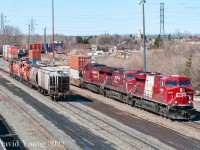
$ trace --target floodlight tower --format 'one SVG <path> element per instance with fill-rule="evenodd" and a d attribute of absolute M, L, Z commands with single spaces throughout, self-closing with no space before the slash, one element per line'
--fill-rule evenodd
<path fill-rule="evenodd" d="M 164 21 L 164 3 L 160 3 L 160 36 L 163 37 L 165 36 Z"/>
<path fill-rule="evenodd" d="M 6 20 L 6 16 L 2 13 L 1 14 L 1 20 L 0 18 L 1 26 L 1 30 L 2 34 L 5 28 L 5 23 L 9 21 Z"/>

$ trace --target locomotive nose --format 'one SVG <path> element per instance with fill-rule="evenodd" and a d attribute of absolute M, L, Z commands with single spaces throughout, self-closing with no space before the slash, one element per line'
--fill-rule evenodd
<path fill-rule="evenodd" d="M 179 87 L 181 88 L 177 91 L 180 91 L 176 93 L 176 99 L 178 100 L 178 104 L 182 104 L 186 105 L 190 104 L 188 105 L 192 104 L 193 98 L 193 92 L 191 91 L 192 90 L 186 87 Z"/>

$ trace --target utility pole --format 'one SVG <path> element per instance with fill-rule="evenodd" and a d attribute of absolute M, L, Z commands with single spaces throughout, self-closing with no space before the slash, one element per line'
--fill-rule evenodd
<path fill-rule="evenodd" d="M 44 33 L 44 49 L 46 54 L 47 54 L 46 43 L 46 28 L 45 26 Z"/>
<path fill-rule="evenodd" d="M 146 41 L 145 36 L 146 38 L 145 33 L 145 16 L 144 5 L 146 2 L 146 0 L 140 0 L 142 1 L 138 4 L 142 4 L 142 8 L 143 18 L 143 51 L 144 55 L 143 53 L 144 57 L 144 70 L 146 73 L 146 42 L 145 44 Z"/>
<path fill-rule="evenodd" d="M 107 50 L 107 39 L 106 34 L 107 34 L 105 30 L 105 53 Z"/>
<path fill-rule="evenodd" d="M 27 54 L 29 57 L 30 44 L 30 24 L 27 26 L 29 26 L 28 31 L 29 29 L 28 38 L 28 54 Z"/>
<path fill-rule="evenodd" d="M 53 45 L 52 43 L 53 47 L 52 45 L 53 53 L 53 65 L 55 65 L 55 61 L 54 56 L 55 58 L 54 53 L 54 0 L 52 0 L 52 35 Z"/>

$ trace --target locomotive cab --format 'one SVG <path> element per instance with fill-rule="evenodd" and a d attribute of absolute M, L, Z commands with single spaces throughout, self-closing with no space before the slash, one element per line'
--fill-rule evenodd
<path fill-rule="evenodd" d="M 167 104 L 172 105 L 186 106 L 190 106 L 193 105 L 193 90 L 191 84 L 190 79 L 186 77 L 176 76 L 170 76 L 161 81 L 161 91 L 164 91 L 164 93 L 166 100 Z"/>
<path fill-rule="evenodd" d="M 165 100 L 168 107 L 168 114 L 169 116 L 173 116 L 175 118 L 181 118 L 183 119 L 188 118 L 192 118 L 194 117 L 193 112 L 194 111 L 193 106 L 193 91 L 190 80 L 189 78 L 181 76 L 172 75 L 172 76 L 165 77 L 164 79 L 161 79 L 161 85 L 160 89 L 164 99 Z"/>

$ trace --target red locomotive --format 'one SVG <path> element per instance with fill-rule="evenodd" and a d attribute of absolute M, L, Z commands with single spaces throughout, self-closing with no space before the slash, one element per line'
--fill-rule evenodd
<path fill-rule="evenodd" d="M 29 86 L 30 87 L 35 87 L 42 94 L 50 96 L 53 100 L 57 101 L 58 100 L 64 100 L 69 93 L 70 88 L 69 85 L 69 75 L 65 72 L 56 67 L 41 67 L 41 66 L 29 63 L 29 59 L 30 58 L 27 57 L 23 58 L 19 59 L 21 60 L 14 60 L 10 61 L 9 70 L 10 68 L 10 76 L 11 76 Z"/>
<path fill-rule="evenodd" d="M 122 68 L 116 68 L 108 67 L 104 65 L 94 63 L 94 64 L 89 63 L 85 65 L 82 71 L 81 87 L 88 89 L 94 92 L 99 93 L 107 97 L 115 99 L 134 106 L 149 110 L 164 116 L 174 119 L 190 119 L 194 117 L 193 113 L 194 109 L 193 104 L 193 89 L 190 82 L 190 79 L 186 77 L 175 75 L 165 75 L 158 73 L 144 72 L 140 70 L 125 70 Z"/>

